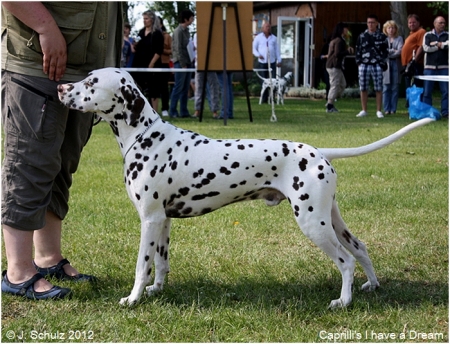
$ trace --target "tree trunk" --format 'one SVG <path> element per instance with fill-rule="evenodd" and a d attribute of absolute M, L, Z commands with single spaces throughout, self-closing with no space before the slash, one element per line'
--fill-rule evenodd
<path fill-rule="evenodd" d="M 405 40 L 409 33 L 407 17 L 408 16 L 407 9 L 407 3 L 405 2 L 401 2 L 391 1 L 390 4 L 391 18 L 397 23 L 399 30 L 399 35 L 402 36 Z"/>

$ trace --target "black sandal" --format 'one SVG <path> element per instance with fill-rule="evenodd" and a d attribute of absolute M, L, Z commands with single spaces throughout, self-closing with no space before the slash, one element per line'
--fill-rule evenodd
<path fill-rule="evenodd" d="M 42 292 L 36 292 L 34 289 L 34 283 L 43 278 L 42 274 L 38 273 L 34 275 L 31 279 L 22 283 L 14 284 L 9 281 L 7 277 L 7 271 L 3 271 L 2 275 L 3 277 L 1 284 L 1 288 L 2 292 L 24 297 L 35 300 L 54 299 L 62 299 L 71 294 L 71 290 L 68 288 L 62 288 L 58 286 L 54 286 L 49 290 Z"/>
<path fill-rule="evenodd" d="M 63 268 L 64 265 L 71 264 L 67 259 L 64 259 L 54 266 L 46 268 L 42 268 L 37 266 L 33 260 L 33 263 L 37 271 L 43 276 L 47 276 L 55 278 L 61 281 L 67 280 L 77 282 L 94 282 L 98 279 L 95 276 L 83 274 L 80 273 L 74 276 L 71 276 L 66 273 Z"/>

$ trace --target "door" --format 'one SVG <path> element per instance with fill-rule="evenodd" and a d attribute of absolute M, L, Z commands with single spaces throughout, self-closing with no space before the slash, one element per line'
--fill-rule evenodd
<path fill-rule="evenodd" d="M 304 86 L 305 87 L 310 87 L 312 78 L 313 44 L 312 18 L 304 18 L 279 16 L 277 22 L 277 32 L 276 34 L 283 62 L 283 68 L 277 68 L 277 75 L 282 76 L 288 71 L 293 71 L 294 76 L 293 83 L 294 87 Z"/>

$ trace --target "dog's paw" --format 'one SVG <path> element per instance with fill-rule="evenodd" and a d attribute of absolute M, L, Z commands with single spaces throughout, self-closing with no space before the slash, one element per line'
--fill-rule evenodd
<path fill-rule="evenodd" d="M 163 289 L 161 284 L 153 284 L 155 285 L 147 286 L 146 289 L 147 295 L 150 296 L 155 295 L 157 293 L 162 291 L 162 289 Z"/>
<path fill-rule="evenodd" d="M 341 299 L 335 299 L 337 300 L 332 300 L 328 307 L 328 309 L 337 309 L 344 308 L 345 306 L 342 301 Z"/>
<path fill-rule="evenodd" d="M 362 285 L 361 290 L 367 292 L 375 291 L 380 285 L 377 281 L 375 284 L 371 284 L 370 280 Z"/>
<path fill-rule="evenodd" d="M 122 298 L 119 303 L 120 305 L 125 306 L 131 306 L 135 304 L 136 304 L 137 300 L 133 300 L 133 299 L 129 297 L 131 296 L 123 298 Z"/>

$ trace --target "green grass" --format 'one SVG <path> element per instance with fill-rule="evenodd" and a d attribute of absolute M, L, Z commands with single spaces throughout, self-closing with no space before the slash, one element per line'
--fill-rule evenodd
<path fill-rule="evenodd" d="M 286 202 L 269 209 L 262 201 L 235 204 L 201 217 L 173 221 L 171 240 L 171 269 L 164 291 L 153 297 L 145 297 L 133 308 L 119 306 L 118 301 L 132 290 L 139 241 L 139 220 L 136 211 L 127 197 L 122 175 L 122 159 L 114 137 L 106 122 L 95 126 L 91 140 L 84 151 L 79 171 L 75 174 L 69 216 L 64 220 L 63 252 L 80 271 L 95 274 L 100 280 L 96 286 L 58 282 L 73 289 L 73 299 L 56 302 L 35 302 L 2 295 L 2 341 L 8 341 L 9 331 L 25 335 L 25 341 L 64 342 L 324 342 L 328 341 L 357 342 L 448 341 L 448 121 L 438 121 L 416 130 L 387 148 L 362 157 L 338 160 L 333 163 L 339 174 L 337 198 L 344 218 L 352 232 L 367 244 L 381 287 L 371 294 L 358 291 L 365 279 L 362 268 L 357 264 L 353 304 L 345 310 L 329 311 L 326 305 L 340 294 L 341 276 L 333 263 L 301 233 Z M 305 142 L 318 147 L 350 147 L 370 143 L 396 131 L 410 122 L 405 112 L 377 120 L 373 107 L 374 99 L 370 99 L 370 117 L 355 118 L 360 109 L 359 99 L 344 99 L 337 102 L 338 114 L 325 114 L 324 101 L 287 99 L 286 106 L 276 106 L 277 123 L 270 123 L 271 106 L 257 104 L 258 99 L 252 99 L 253 123 L 249 122 L 245 98 L 236 98 L 235 103 L 235 120 L 229 120 L 226 126 L 206 112 L 203 122 L 192 119 L 172 119 L 175 125 L 215 138 L 275 138 Z M 418 338 L 417 333 L 443 334 L 429 339 Z M 50 338 L 57 332 L 66 334 L 64 340 Z M 384 338 L 392 332 L 396 340 Z M 2 268 L 7 268 L 3 252 Z M 399 102 L 400 111 L 404 103 L 402 98 Z"/>

